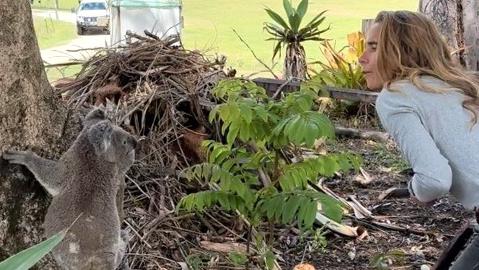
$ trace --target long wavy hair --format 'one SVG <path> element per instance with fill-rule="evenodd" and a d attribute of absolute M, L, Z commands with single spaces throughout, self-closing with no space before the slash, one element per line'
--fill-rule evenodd
<path fill-rule="evenodd" d="M 408 79 L 422 91 L 441 93 L 452 89 L 434 89 L 421 82 L 419 75 L 429 75 L 442 80 L 452 87 L 459 89 L 466 97 L 462 104 L 465 109 L 471 112 L 473 125 L 478 122 L 479 106 L 479 80 L 472 73 L 467 71 L 453 61 L 447 44 L 431 20 L 420 13 L 408 11 L 381 11 L 374 21 L 380 25 L 380 30 L 377 48 L 378 58 L 377 60 L 379 75 L 389 88 L 391 82 L 403 79 Z"/>

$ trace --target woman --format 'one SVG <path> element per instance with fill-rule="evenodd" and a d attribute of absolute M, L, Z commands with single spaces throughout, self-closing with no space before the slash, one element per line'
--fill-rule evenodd
<path fill-rule="evenodd" d="M 408 185 L 411 195 L 420 202 L 429 203 L 450 192 L 469 210 L 479 206 L 479 103 L 479 80 L 454 63 L 447 46 L 433 23 L 422 14 L 406 11 L 380 12 L 376 18 L 374 23 L 367 34 L 366 49 L 360 60 L 369 89 L 383 89 L 376 100 L 376 110 L 385 129 L 390 133 L 413 168 L 414 174 Z M 473 269 L 471 264 L 464 265 L 464 260 L 458 260 L 452 269 Z M 471 263 L 472 257 L 478 257 L 479 242 L 478 238 L 475 251 L 465 257 L 466 263 Z M 474 263 L 479 263 L 477 258 Z"/>

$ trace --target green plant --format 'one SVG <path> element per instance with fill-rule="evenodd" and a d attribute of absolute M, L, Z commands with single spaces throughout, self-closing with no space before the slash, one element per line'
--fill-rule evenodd
<path fill-rule="evenodd" d="M 313 239 L 311 247 L 315 250 L 322 252 L 325 252 L 328 242 L 327 243 L 326 235 L 327 231 L 325 226 L 323 226 L 313 231 L 314 232 Z"/>
<path fill-rule="evenodd" d="M 27 270 L 31 268 L 62 241 L 65 236 L 68 229 L 66 229 L 37 244 L 33 246 L 14 255 L 1 262 L 0 263 L 0 270 Z"/>
<path fill-rule="evenodd" d="M 385 253 L 377 254 L 371 258 L 370 262 L 370 266 L 374 269 L 381 270 L 385 270 L 389 269 L 389 266 L 395 261 L 402 262 L 406 254 L 403 251 L 395 249 L 396 250 L 392 250 Z"/>
<path fill-rule="evenodd" d="M 199 253 L 201 254 L 192 254 L 186 257 L 186 263 L 188 267 L 188 269 L 194 270 L 198 270 L 207 268 L 208 261 L 212 258 L 206 254 Z"/>
<path fill-rule="evenodd" d="M 288 94 L 282 101 L 274 101 L 266 97 L 264 89 L 251 82 L 236 79 L 221 81 L 214 91 L 214 95 L 225 102 L 212 109 L 209 121 L 221 120 L 222 124 L 221 131 L 226 137 L 226 143 L 208 141 L 204 144 L 208 153 L 207 162 L 190 167 L 182 172 L 182 176 L 189 180 L 194 180 L 208 183 L 212 189 L 187 195 L 179 203 L 178 208 L 190 211 L 197 210 L 201 211 L 214 205 L 218 205 L 229 211 L 237 210 L 254 227 L 265 221 L 272 223 L 288 224 L 297 221 L 297 225 L 303 229 L 310 228 L 314 222 L 319 203 L 324 214 L 336 221 L 341 220 L 342 209 L 339 203 L 327 195 L 308 188 L 308 181 L 314 181 L 320 176 L 331 176 L 341 170 L 345 171 L 359 167 L 359 159 L 354 155 L 342 154 L 316 155 L 305 159 L 302 154 L 302 147 L 312 148 L 316 139 L 323 138 L 334 139 L 334 127 L 325 115 L 312 110 L 316 93 L 309 91 L 300 91 Z"/>
<path fill-rule="evenodd" d="M 347 88 L 358 89 L 366 89 L 365 81 L 359 61 L 359 57 L 363 54 L 365 47 L 365 40 L 362 32 L 348 33 L 348 46 L 347 46 L 340 50 L 336 50 L 329 41 L 323 41 L 320 48 L 327 61 L 322 62 L 315 62 L 320 65 L 321 69 L 319 72 L 313 70 L 313 77 L 312 82 L 318 82 L 324 85 Z"/>
<path fill-rule="evenodd" d="M 295 78 L 302 79 L 306 79 L 307 73 L 306 54 L 302 42 L 309 41 L 324 41 L 320 36 L 330 28 L 318 29 L 325 19 L 324 15 L 325 11 L 321 12 L 303 27 L 300 26 L 308 8 L 308 0 L 303 0 L 298 4 L 297 9 L 293 7 L 290 0 L 283 0 L 283 6 L 286 13 L 287 21 L 282 17 L 271 9 L 267 8 L 265 10 L 275 23 L 265 23 L 264 28 L 272 37 L 266 40 L 272 40 L 276 42 L 273 52 L 273 60 L 281 51 L 282 47 L 286 47 L 286 52 L 284 62 L 284 75 L 286 79 Z"/>
<path fill-rule="evenodd" d="M 373 152 L 375 159 L 371 161 L 372 164 L 376 164 L 379 166 L 383 166 L 391 169 L 392 172 L 396 173 L 400 173 L 410 168 L 408 163 L 401 155 L 396 149 L 391 149 L 383 144 L 378 144 L 374 147 Z"/>
<path fill-rule="evenodd" d="M 235 266 L 245 266 L 248 261 L 248 259 L 247 254 L 245 254 L 241 252 L 230 252 L 228 255 L 228 257 Z"/>

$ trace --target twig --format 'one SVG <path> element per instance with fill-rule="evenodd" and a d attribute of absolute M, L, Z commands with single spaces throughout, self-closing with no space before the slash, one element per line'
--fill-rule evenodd
<path fill-rule="evenodd" d="M 273 93 L 272 99 L 276 100 L 278 97 L 282 92 L 284 87 L 288 85 L 293 79 L 294 78 L 289 78 L 289 79 L 284 82 L 284 83 L 280 85 L 274 94 Z"/>
<path fill-rule="evenodd" d="M 347 128 L 338 126 L 336 127 L 335 128 L 335 132 L 337 136 L 341 136 L 353 138 L 369 139 L 372 140 L 379 142 L 383 142 L 384 143 L 389 141 L 390 137 L 387 133 L 376 131 L 366 131 L 360 130 L 353 128 Z"/>
<path fill-rule="evenodd" d="M 232 29 L 235 34 L 240 40 L 250 51 L 256 60 L 260 63 L 272 74 L 275 79 L 279 79 L 279 78 L 267 64 L 266 64 L 258 57 L 257 56 L 252 49 L 246 42 L 239 34 L 235 29 Z"/>

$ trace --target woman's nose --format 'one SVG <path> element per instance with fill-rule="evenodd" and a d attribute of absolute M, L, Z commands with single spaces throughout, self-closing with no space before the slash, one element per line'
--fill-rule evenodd
<path fill-rule="evenodd" d="M 366 63 L 367 65 L 367 56 L 365 51 L 359 58 L 359 63 L 364 66 Z"/>

